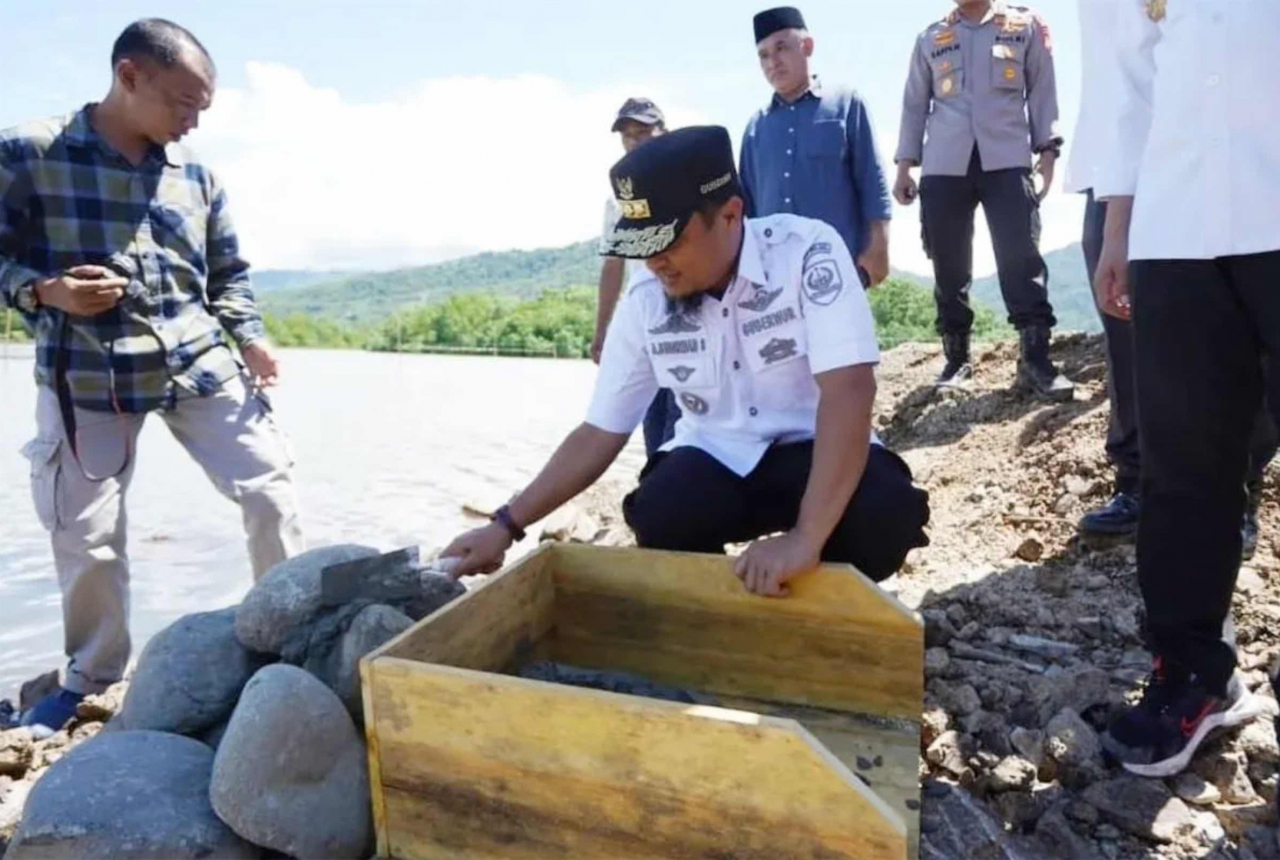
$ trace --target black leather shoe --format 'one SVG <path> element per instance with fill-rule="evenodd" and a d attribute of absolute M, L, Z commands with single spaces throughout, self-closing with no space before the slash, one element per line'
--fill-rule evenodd
<path fill-rule="evenodd" d="M 1140 500 L 1137 494 L 1118 491 L 1105 506 L 1085 514 L 1079 522 L 1078 529 L 1081 533 L 1094 535 L 1117 536 L 1135 535 L 1138 526 L 1140 507 Z"/>

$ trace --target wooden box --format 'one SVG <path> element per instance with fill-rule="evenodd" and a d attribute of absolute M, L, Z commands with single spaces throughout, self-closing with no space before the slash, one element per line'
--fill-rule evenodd
<path fill-rule="evenodd" d="M 915 616 L 849 567 L 829 566 L 793 581 L 791 597 L 770 600 L 745 593 L 727 557 L 547 544 L 365 658 L 361 665 L 378 854 L 404 860 L 451 858 L 698 858 L 702 860 L 780 860 L 784 858 L 898 860 L 915 856 L 918 829 L 917 770 L 923 686 L 923 629 Z M 502 675 L 531 661 L 548 659 L 584 668 L 622 671 L 708 695 L 716 706 L 683 704 Z"/>

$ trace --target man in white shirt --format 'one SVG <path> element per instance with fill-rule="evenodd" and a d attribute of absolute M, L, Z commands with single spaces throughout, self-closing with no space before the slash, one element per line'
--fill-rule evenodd
<path fill-rule="evenodd" d="M 1276 373 L 1264 383 L 1263 358 L 1280 350 L 1280 118 L 1272 109 L 1274 40 L 1280 29 L 1280 4 L 1267 0 L 1117 0 L 1118 67 L 1108 157 L 1094 190 L 1108 205 L 1105 241 L 1094 286 L 1100 303 L 1109 314 L 1132 320 L 1143 475 L 1137 566 L 1157 667 L 1140 703 L 1115 717 L 1103 741 L 1131 773 L 1165 777 L 1184 768 L 1209 731 L 1242 724 L 1260 711 L 1238 677 L 1234 644 L 1224 633 L 1239 565 L 1250 431 L 1268 385 L 1271 404 L 1279 404 Z"/>
<path fill-rule="evenodd" d="M 1115 97 L 1114 79 L 1117 72 L 1115 33 L 1118 6 L 1115 0 L 1078 0 L 1082 41 L 1082 100 L 1065 181 L 1066 190 L 1087 195 L 1082 241 L 1088 276 L 1093 279 L 1103 243 L 1107 204 L 1093 193 L 1110 154 L 1110 105 Z M 1137 417 L 1132 327 L 1129 321 L 1106 313 L 1099 307 L 1107 347 L 1110 411 L 1106 450 L 1116 472 L 1113 496 L 1105 505 L 1084 515 L 1079 524 L 1080 533 L 1088 536 L 1109 538 L 1136 535 L 1140 506 L 1139 484 L 1141 463 Z M 1250 446 L 1250 467 L 1247 484 L 1249 503 L 1242 522 L 1243 558 L 1252 557 L 1258 539 L 1257 509 L 1260 502 L 1263 471 L 1277 452 L 1277 429 L 1266 408 L 1260 411 Z"/>
<path fill-rule="evenodd" d="M 626 156 L 610 172 L 623 217 L 609 238 L 609 254 L 645 261 L 650 276 L 634 278 L 611 323 L 595 394 L 585 422 L 572 432 L 532 484 L 496 513 L 492 524 L 459 537 L 443 554 L 463 559 L 456 575 L 493 571 L 523 530 L 590 486 L 617 457 L 659 387 L 675 390 L 684 412 L 673 438 L 645 467 L 638 489 L 624 501 L 624 514 L 642 547 L 723 554 L 726 544 L 753 541 L 735 567 L 749 591 L 781 596 L 788 580 L 825 560 L 851 563 L 876 581 L 896 572 L 910 549 L 927 544 L 928 494 L 913 486 L 906 463 L 875 441 L 870 427 L 879 355 L 871 312 L 850 254 L 834 227 L 793 214 L 743 220 L 744 203 L 728 134 L 722 127 L 693 127 L 665 134 Z"/>
<path fill-rule="evenodd" d="M 629 153 L 655 136 L 666 133 L 665 116 L 652 100 L 642 97 L 627 99 L 619 110 L 610 130 L 618 135 L 625 153 Z M 608 328 L 620 295 L 636 268 L 636 264 L 621 258 L 605 256 L 599 279 L 596 329 L 592 346 L 592 360 L 599 365 Z M 643 422 L 643 431 L 646 453 L 651 457 L 662 444 L 672 437 L 680 412 L 670 390 L 659 391 L 650 405 Z M 611 196 L 606 199 L 600 253 L 607 254 L 607 240 L 622 215 L 615 198 Z"/>

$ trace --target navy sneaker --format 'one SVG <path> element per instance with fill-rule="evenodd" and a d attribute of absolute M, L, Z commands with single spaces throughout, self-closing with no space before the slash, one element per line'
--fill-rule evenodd
<path fill-rule="evenodd" d="M 1212 695 L 1192 674 L 1167 671 L 1159 657 L 1140 703 L 1123 711 L 1112 720 L 1102 738 L 1103 747 L 1131 773 L 1146 777 L 1169 777 L 1185 769 L 1202 743 L 1213 731 L 1238 726 L 1260 715 L 1262 711 L 1260 704 L 1246 689 L 1237 674 L 1233 674 L 1225 696 Z"/>
<path fill-rule="evenodd" d="M 1109 502 L 1101 508 L 1086 513 L 1079 522 L 1078 528 L 1080 532 L 1087 535 L 1110 536 L 1128 536 L 1136 533 L 1138 526 L 1140 507 L 1140 500 L 1137 494 L 1125 492 L 1116 492 Z"/>
<path fill-rule="evenodd" d="M 84 699 L 84 695 L 62 688 L 55 692 L 38 701 L 22 718 L 21 725 L 31 728 L 34 735 L 45 736 L 51 735 L 62 729 L 75 715 L 78 704 Z"/>

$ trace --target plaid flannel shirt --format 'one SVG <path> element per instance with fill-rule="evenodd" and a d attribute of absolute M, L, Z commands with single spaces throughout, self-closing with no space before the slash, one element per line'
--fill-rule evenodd
<path fill-rule="evenodd" d="M 240 372 L 226 333 L 243 347 L 266 335 L 228 213 L 225 194 L 211 173 L 181 146 L 154 147 L 136 167 L 99 137 L 89 120 L 92 105 L 63 118 L 31 123 L 0 132 L 0 299 L 16 308 L 17 290 L 32 280 L 53 277 L 81 263 L 107 266 L 130 278 L 126 297 L 113 309 L 93 317 L 80 317 L 44 306 L 28 321 L 36 331 L 36 382 L 53 387 L 59 352 L 65 349 L 66 376 L 75 404 L 85 409 L 136 413 L 172 407 L 180 397 L 209 395 Z"/>

